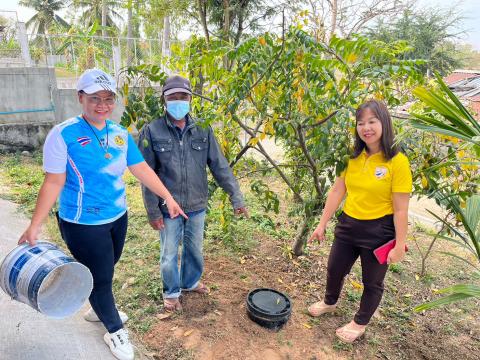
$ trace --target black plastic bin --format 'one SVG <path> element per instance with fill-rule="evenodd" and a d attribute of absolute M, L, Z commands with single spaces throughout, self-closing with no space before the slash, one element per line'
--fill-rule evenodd
<path fill-rule="evenodd" d="M 287 322 L 291 314 L 292 304 L 288 296 L 276 290 L 267 288 L 259 288 L 250 291 L 247 296 L 247 311 L 249 318 L 258 324 L 269 329 L 277 331 Z"/>

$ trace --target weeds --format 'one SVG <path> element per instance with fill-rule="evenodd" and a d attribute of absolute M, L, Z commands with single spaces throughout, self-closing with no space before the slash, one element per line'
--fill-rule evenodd
<path fill-rule="evenodd" d="M 37 153 L 32 157 L 26 157 L 16 154 L 12 156 L 2 157 L 1 166 L 6 176 L 6 182 L 10 188 L 9 198 L 20 205 L 22 210 L 23 210 L 29 214 L 31 214 L 35 206 L 37 195 L 44 178 L 43 172 L 41 166 L 41 159 Z"/>
<path fill-rule="evenodd" d="M 401 263 L 394 263 L 389 265 L 388 270 L 393 273 L 400 274 L 402 273 L 403 269 Z"/>

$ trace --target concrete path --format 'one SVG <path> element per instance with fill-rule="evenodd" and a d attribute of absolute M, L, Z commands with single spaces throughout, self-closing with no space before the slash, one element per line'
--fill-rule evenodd
<path fill-rule="evenodd" d="M 50 319 L 25 304 L 13 300 L 0 289 L 0 360 L 68 360 L 72 359 L 79 360 L 110 360 L 115 359 L 102 338 L 106 331 L 101 323 L 90 323 L 82 319 L 82 314 L 88 306 L 87 305 L 74 316 L 61 320 Z M 10 202 L 0 199 L 0 261 L 15 247 L 19 237 L 29 223 L 23 214 L 17 212 L 15 205 Z"/>

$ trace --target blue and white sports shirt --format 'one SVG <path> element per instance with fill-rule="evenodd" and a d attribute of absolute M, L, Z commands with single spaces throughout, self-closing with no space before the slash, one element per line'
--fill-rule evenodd
<path fill-rule="evenodd" d="M 49 133 L 44 144 L 43 159 L 43 167 L 45 172 L 58 174 L 66 172 L 66 181 L 60 196 L 59 207 L 59 216 L 66 221 L 80 224 L 95 225 L 110 223 L 120 217 L 126 212 L 126 197 L 125 186 L 122 176 L 127 166 L 138 164 L 144 160 L 132 137 L 125 128 L 110 120 L 105 121 L 108 127 L 108 151 L 111 155 L 110 159 L 105 158 L 105 152 L 98 140 L 105 144 L 107 139 L 107 127 L 100 130 L 89 126 L 83 118 L 75 117 L 56 125 Z"/>

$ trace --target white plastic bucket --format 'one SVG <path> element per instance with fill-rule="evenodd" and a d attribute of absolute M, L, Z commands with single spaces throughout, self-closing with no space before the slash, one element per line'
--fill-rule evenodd
<path fill-rule="evenodd" d="M 89 269 L 64 253 L 54 244 L 40 240 L 34 247 L 24 244 L 18 246 L 5 257 L 0 266 L 0 287 L 12 298 L 28 305 L 42 313 L 53 318 L 64 318 L 73 314 L 79 310 L 88 298 L 93 287 L 93 279 Z"/>

